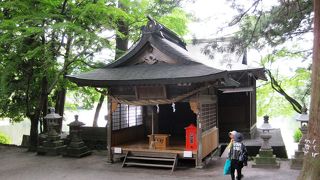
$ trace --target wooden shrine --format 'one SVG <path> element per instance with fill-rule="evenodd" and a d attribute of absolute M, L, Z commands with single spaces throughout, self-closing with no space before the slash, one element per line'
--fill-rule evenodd
<path fill-rule="evenodd" d="M 187 159 L 194 160 L 197 167 L 202 167 L 204 159 L 216 150 L 219 146 L 219 128 L 225 133 L 220 135 L 228 137 L 227 132 L 240 127 L 250 135 L 255 126 L 255 79 L 265 79 L 263 68 L 232 71 L 221 70 L 204 65 L 190 54 L 186 49 L 186 45 L 177 35 L 161 24 L 150 18 L 148 23 L 142 30 L 142 38 L 135 44 L 119 59 L 103 68 L 80 74 L 67 76 L 70 80 L 80 86 L 88 86 L 108 89 L 108 99 L 109 109 L 107 129 L 108 161 L 113 162 L 113 155 L 119 155 L 124 157 L 123 166 L 135 165 L 140 166 L 168 167 L 174 169 L 179 159 Z M 196 129 L 195 139 L 197 143 L 197 148 L 186 149 L 186 135 L 185 129 L 191 124 L 195 125 Z M 244 103 L 245 109 L 237 108 L 240 103 Z M 241 119 L 241 125 L 235 123 Z M 235 102 L 236 106 L 231 103 Z"/>

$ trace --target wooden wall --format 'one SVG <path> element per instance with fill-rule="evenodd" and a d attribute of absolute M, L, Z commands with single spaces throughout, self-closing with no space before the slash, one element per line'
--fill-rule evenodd
<path fill-rule="evenodd" d="M 215 127 L 207 131 L 202 134 L 202 158 L 206 157 L 208 155 L 217 148 L 218 148 L 219 144 L 219 133 L 218 128 Z"/>
<path fill-rule="evenodd" d="M 257 116 L 257 111 L 256 106 L 257 102 L 255 101 L 257 101 L 256 96 L 256 82 L 257 81 L 253 80 L 253 87 L 254 87 L 252 92 L 251 93 L 251 118 L 250 127 L 251 125 L 250 134 L 251 138 L 254 138 L 255 134 L 257 129 L 256 130 Z"/>
<path fill-rule="evenodd" d="M 145 139 L 147 138 L 145 134 L 145 129 L 144 125 L 139 125 L 141 126 L 136 126 L 128 128 L 117 130 L 112 132 L 112 146 L 118 145 L 132 141 L 135 141 Z"/>
<path fill-rule="evenodd" d="M 252 118 L 251 110 L 251 105 L 250 100 L 251 92 L 224 93 L 220 92 L 218 96 L 218 121 L 219 127 L 218 125 L 220 136 L 220 142 L 229 142 L 228 132 L 235 130 L 244 133 L 245 136 L 250 134 L 251 122 L 251 116 Z"/>

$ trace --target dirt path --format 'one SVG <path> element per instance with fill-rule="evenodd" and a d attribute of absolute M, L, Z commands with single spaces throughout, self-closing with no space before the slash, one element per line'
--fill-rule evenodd
<path fill-rule="evenodd" d="M 149 179 L 153 180 L 162 179 L 191 179 L 195 180 L 204 179 L 227 180 L 232 179 L 228 176 L 222 176 L 224 160 L 219 158 L 211 162 L 205 169 L 183 168 L 179 168 L 172 174 L 170 174 L 170 170 L 160 169 L 137 168 L 131 167 L 125 168 L 121 168 L 121 163 L 116 163 L 112 165 L 108 165 L 105 161 L 106 159 L 103 152 L 97 152 L 90 156 L 79 159 L 69 158 L 64 158 L 60 156 L 51 157 L 49 156 L 38 156 L 34 153 L 26 152 L 26 149 L 14 147 L 0 146 L 0 180 L 59 180 L 63 179 L 70 180 L 98 180 L 102 179 L 106 180 L 136 180 Z M 244 168 L 243 172 L 246 177 L 243 179 L 254 180 L 295 180 L 300 171 L 289 169 L 288 161 L 281 161 L 281 168 L 276 170 L 270 169 L 254 169 L 249 166 Z"/>

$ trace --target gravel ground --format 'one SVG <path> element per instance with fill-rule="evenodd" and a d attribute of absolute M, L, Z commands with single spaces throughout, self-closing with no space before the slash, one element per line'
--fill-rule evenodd
<path fill-rule="evenodd" d="M 105 160 L 106 160 L 105 152 L 94 152 L 93 155 L 79 159 L 71 158 L 65 158 L 61 156 L 39 156 L 34 153 L 25 151 L 27 149 L 8 146 L 0 146 L 0 180 L 60 180 L 64 179 L 69 180 L 97 180 L 102 179 L 107 180 L 119 180 L 135 180 L 150 179 L 154 180 L 161 179 L 195 179 L 200 180 L 205 179 L 226 180 L 231 179 L 230 176 L 222 176 L 224 159 L 218 158 L 213 160 L 203 169 L 199 169 L 183 167 L 177 168 L 175 172 L 171 174 L 171 171 L 166 169 L 138 168 L 133 167 L 121 168 L 121 163 L 115 163 L 111 165 L 107 164 Z M 243 168 L 244 180 L 295 180 L 300 171 L 289 169 L 289 161 L 281 161 L 281 169 L 261 169 L 251 168 L 250 161 L 248 166 Z"/>

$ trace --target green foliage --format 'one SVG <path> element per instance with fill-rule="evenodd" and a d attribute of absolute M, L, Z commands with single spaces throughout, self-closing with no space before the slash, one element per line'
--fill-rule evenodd
<path fill-rule="evenodd" d="M 274 116 L 290 116 L 294 114 L 294 110 L 291 107 L 290 103 L 284 99 L 281 95 L 274 91 L 269 83 L 268 84 L 257 87 L 257 117 L 261 117 L 266 114 Z"/>
<path fill-rule="evenodd" d="M 10 144 L 11 142 L 10 138 L 6 135 L 0 132 L 0 144 Z"/>
<path fill-rule="evenodd" d="M 181 7 L 179 7 L 180 0 L 143 0 L 135 1 L 121 0 L 124 7 L 130 18 L 126 19 L 126 23 L 129 24 L 129 39 L 135 41 L 141 36 L 140 31 L 141 27 L 147 23 L 147 19 L 146 16 L 149 15 L 153 17 L 153 18 L 166 26 L 176 33 L 181 36 L 185 35 L 187 32 L 187 28 L 188 18 L 190 15 L 185 12 Z"/>
<path fill-rule="evenodd" d="M 271 69 L 272 74 L 274 75 L 278 82 L 281 86 L 289 95 L 302 104 L 308 105 L 310 101 L 311 77 L 311 72 L 310 68 L 299 67 L 291 71 L 290 75 L 282 73 L 279 69 L 274 69 L 273 65 L 282 61 L 290 62 L 299 60 L 300 58 L 304 57 L 304 53 L 293 53 L 284 48 L 280 50 L 268 55 L 261 60 L 261 65 L 266 68 Z M 262 116 L 265 114 L 269 114 L 275 116 L 292 116 L 295 112 L 292 108 L 291 104 L 281 95 L 276 92 L 271 86 L 270 81 L 264 82 L 260 85 L 258 85 L 257 92 L 257 112 L 258 116 Z"/>
<path fill-rule="evenodd" d="M 160 17 L 159 22 L 163 24 L 167 27 L 172 30 L 179 35 L 182 36 L 188 33 L 188 28 L 187 30 L 186 25 L 189 21 L 188 18 L 188 16 L 182 9 L 176 8 L 177 9 L 173 9 L 172 13 L 165 16 Z"/>
<path fill-rule="evenodd" d="M 80 87 L 73 91 L 69 91 L 68 97 L 70 98 L 66 100 L 66 104 L 65 106 L 66 108 L 74 110 L 79 109 L 92 109 L 94 106 L 95 102 L 97 102 L 99 98 L 100 94 L 94 88 L 86 87 Z"/>
<path fill-rule="evenodd" d="M 40 102 L 41 89 L 43 82 L 47 81 L 48 101 L 50 106 L 54 106 L 56 94 L 60 89 L 67 88 L 76 99 L 76 105 L 66 102 L 71 107 L 91 108 L 99 95 L 95 90 L 87 88 L 80 89 L 65 79 L 65 75 L 87 71 L 95 67 L 101 67 L 114 57 L 106 57 L 104 62 L 96 62 L 94 54 L 104 49 L 114 50 L 114 36 L 106 37 L 104 33 L 115 33 L 121 36 L 128 36 L 119 32 L 117 24 L 122 21 L 129 25 L 129 39 L 135 41 L 139 36 L 141 26 L 146 24 L 146 15 L 150 14 L 156 19 L 173 28 L 180 36 L 186 33 L 187 14 L 180 9 L 178 0 L 170 0 L 162 1 L 156 0 L 150 1 L 144 0 L 138 1 L 120 0 L 125 7 L 117 8 L 118 1 L 112 0 L 80 1 L 40 0 L 35 2 L 27 0 L 25 1 L 0 1 L 0 54 L 0 117 L 9 117 L 13 122 L 21 121 L 26 116 L 30 117 L 34 115 L 41 109 Z"/>
<path fill-rule="evenodd" d="M 110 47 L 109 40 L 99 36 L 103 30 L 114 27 L 114 21 L 120 18 L 126 18 L 126 13 L 121 10 L 111 6 L 105 6 L 103 1 L 98 1 L 94 2 L 86 1 L 81 2 L 75 1 L 55 1 L 41 0 L 36 3 L 32 1 L 1 1 L 1 19 L 0 30 L 1 34 L 0 39 L 1 68 L 0 75 L 1 79 L 0 94 L 0 117 L 8 117 L 13 121 L 20 121 L 26 116 L 33 116 L 40 108 L 39 104 L 41 91 L 41 85 L 44 81 L 48 81 L 48 91 L 49 95 L 54 89 L 57 90 L 66 85 L 65 78 L 61 75 L 73 72 L 71 65 L 76 62 L 89 63 L 94 59 L 89 56 L 105 47 Z M 92 15 L 96 15 L 94 19 Z M 94 9 L 95 11 L 89 12 Z"/>
<path fill-rule="evenodd" d="M 250 47 L 260 49 L 267 46 L 278 46 L 296 37 L 300 37 L 304 34 L 312 31 L 312 21 L 313 15 L 312 0 L 283 1 L 279 1 L 270 8 L 265 8 L 263 4 L 263 0 L 258 0 L 248 1 L 252 4 L 249 8 L 244 6 L 240 3 L 232 0 L 232 4 L 239 14 L 234 17 L 233 21 L 229 24 L 230 26 L 239 25 L 239 30 L 229 44 L 234 44 L 234 51 L 241 53 L 245 47 Z"/>
<path fill-rule="evenodd" d="M 258 116 L 262 116 L 265 114 L 269 114 L 275 116 L 291 116 L 295 112 L 292 108 L 290 103 L 274 90 L 271 86 L 270 82 L 265 82 L 261 86 L 258 85 L 257 92 L 257 112 Z M 277 78 L 281 85 L 284 90 L 291 95 L 294 99 L 298 100 L 302 104 L 309 104 L 310 99 L 310 95 L 311 81 L 310 82 L 311 75 L 311 71 L 307 69 L 303 68 L 297 68 L 292 76 L 284 76 L 278 75 Z"/>
<path fill-rule="evenodd" d="M 303 134 L 302 133 L 300 129 L 296 129 L 294 132 L 293 136 L 294 140 L 294 142 L 299 142 L 302 137 Z"/>

